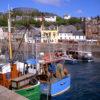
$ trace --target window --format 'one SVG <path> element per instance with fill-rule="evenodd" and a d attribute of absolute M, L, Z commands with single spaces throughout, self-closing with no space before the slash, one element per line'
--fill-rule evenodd
<path fill-rule="evenodd" d="M 62 40 L 62 37 L 59 38 Z"/>
<path fill-rule="evenodd" d="M 10 72 L 8 73 L 6 73 L 6 78 L 9 79 L 10 79 Z"/>
<path fill-rule="evenodd" d="M 49 31 L 48 35 L 51 36 L 51 33 Z"/>
<path fill-rule="evenodd" d="M 2 66 L 0 66 L 0 72 L 2 72 Z"/>
<path fill-rule="evenodd" d="M 55 37 L 56 35 L 54 32 L 53 36 Z"/>

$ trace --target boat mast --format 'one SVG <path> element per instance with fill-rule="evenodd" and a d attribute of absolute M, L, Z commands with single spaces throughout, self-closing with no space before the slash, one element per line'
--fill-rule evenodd
<path fill-rule="evenodd" d="M 51 85 L 50 80 L 46 81 L 48 82 L 48 89 L 47 96 L 46 100 L 49 100 L 49 93 L 51 89 Z M 44 14 L 42 12 L 42 18 L 41 31 L 43 31 L 45 29 L 44 24 L 45 19 L 44 18 Z M 46 36 L 48 42 L 46 43 L 49 44 L 49 46 L 48 47 L 50 47 L 50 43 L 49 43 L 50 41 L 48 36 Z M 47 49 L 49 49 L 49 53 L 50 59 L 51 61 L 50 49 L 50 48 Z M 44 38 L 46 37 L 42 37 L 40 38 Z M 47 65 L 46 64 L 46 66 L 47 66 Z"/>
<path fill-rule="evenodd" d="M 8 15 L 8 31 L 9 43 L 9 51 L 10 57 L 10 61 L 12 61 L 12 51 L 11 38 L 11 13 L 8 5 L 9 14 Z"/>
<path fill-rule="evenodd" d="M 37 61 L 37 37 L 35 37 L 35 54 L 36 66 L 36 74 L 38 74 L 38 71 L 37 66 L 38 68 Z"/>

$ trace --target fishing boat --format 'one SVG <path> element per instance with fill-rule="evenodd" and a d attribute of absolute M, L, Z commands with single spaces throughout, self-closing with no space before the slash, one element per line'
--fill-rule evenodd
<path fill-rule="evenodd" d="M 79 55 L 80 60 L 78 61 L 87 62 L 93 62 L 94 61 L 93 56 L 91 52 L 87 52 L 79 51 L 77 52 L 81 55 Z"/>
<path fill-rule="evenodd" d="M 65 63 L 72 64 L 76 64 L 77 63 L 77 59 L 74 59 L 72 56 L 68 55 L 63 55 L 62 57 L 65 61 Z"/>
<path fill-rule="evenodd" d="M 37 75 L 37 79 L 40 81 L 40 85 L 41 93 L 46 95 L 49 96 L 53 96 L 51 97 L 59 95 L 69 90 L 70 86 L 70 79 L 71 81 L 70 75 L 67 70 L 65 66 L 64 68 L 64 60 L 61 55 L 61 57 L 54 57 L 54 53 L 51 53 L 49 48 L 49 53 L 44 53 L 41 58 L 42 58 L 40 63 L 41 67 L 42 73 Z"/>
<path fill-rule="evenodd" d="M 40 100 L 40 94 L 41 96 L 40 87 L 40 82 L 35 79 L 34 74 L 32 74 L 28 73 L 28 74 L 22 76 L 14 79 L 12 79 L 12 89 L 17 93 L 25 97 L 30 100 L 34 100 L 32 99 L 36 100 Z"/>
<path fill-rule="evenodd" d="M 32 99 L 36 100 L 40 100 L 41 94 L 40 87 L 40 83 L 36 78 L 36 76 L 39 70 L 39 65 L 37 60 L 33 58 L 29 58 L 31 59 L 27 59 L 24 63 L 24 70 L 23 68 L 24 72 L 23 71 L 24 75 L 21 76 L 12 80 L 12 89 L 17 93 L 29 99 L 30 100 L 34 100 Z"/>
<path fill-rule="evenodd" d="M 40 100 L 40 93 L 41 95 L 40 88 L 40 82 L 35 79 L 35 77 L 36 73 L 25 73 L 25 67 L 24 65 L 23 67 L 24 63 L 14 61 L 14 58 L 12 54 L 11 36 L 11 27 L 10 10 L 9 13 L 8 24 L 9 40 L 9 47 L 10 61 L 9 63 L 0 65 L 0 85 L 1 85 L 10 89 L 11 89 L 17 93 L 23 96 L 24 96 L 29 99 L 31 100 L 35 99 L 33 100 Z M 31 60 L 29 60 L 25 63 L 29 64 L 29 61 Z M 31 59 L 32 63 L 33 65 L 34 63 L 33 59 L 32 61 Z M 18 64 L 22 66 L 20 66 L 16 65 Z M 37 64 L 36 61 L 35 64 Z M 36 70 L 35 68 L 34 70 Z"/>
<path fill-rule="evenodd" d="M 44 66 L 43 69 L 44 70 L 43 74 L 37 76 L 37 80 L 38 78 L 41 84 L 40 85 L 40 86 L 42 94 L 53 96 L 56 96 L 61 94 L 69 90 L 70 86 L 70 73 L 69 75 L 66 69 L 62 64 L 58 63 L 58 60 L 53 61 L 55 60 L 48 62 L 47 62 L 44 64 L 42 65 Z M 60 65 L 62 66 L 57 66 Z"/>
<path fill-rule="evenodd" d="M 82 56 L 82 61 L 85 62 L 93 62 L 93 60 L 94 62 L 93 57 L 89 56 Z"/>

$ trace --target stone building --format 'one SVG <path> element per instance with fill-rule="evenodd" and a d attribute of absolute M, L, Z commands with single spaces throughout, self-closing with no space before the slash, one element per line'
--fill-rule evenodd
<path fill-rule="evenodd" d="M 96 19 L 87 20 L 85 23 L 85 30 L 86 36 L 89 40 L 91 38 L 96 39 L 100 39 L 100 19 L 98 19 L 94 18 Z"/>

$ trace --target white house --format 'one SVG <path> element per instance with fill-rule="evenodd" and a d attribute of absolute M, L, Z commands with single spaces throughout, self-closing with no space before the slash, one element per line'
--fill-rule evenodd
<path fill-rule="evenodd" d="M 0 28 L 0 38 L 1 40 L 5 38 L 5 35 L 2 28 Z"/>
<path fill-rule="evenodd" d="M 69 40 L 74 39 L 73 34 L 71 33 L 59 33 L 58 35 L 58 39 L 61 40 Z"/>
<path fill-rule="evenodd" d="M 69 26 L 59 26 L 59 28 L 58 39 L 62 41 L 64 40 L 68 40 L 81 41 L 86 40 L 86 36 L 84 35 L 83 30 L 77 30 L 75 26 L 71 25 L 67 25 Z"/>
<path fill-rule="evenodd" d="M 56 22 L 56 20 L 57 16 L 45 16 L 44 19 L 45 21 L 50 22 Z M 43 18 L 41 16 L 37 17 L 38 16 L 34 17 L 34 20 L 38 21 L 42 21 Z"/>
<path fill-rule="evenodd" d="M 64 17 L 63 18 L 67 20 L 71 18 L 71 16 L 69 15 L 64 15 Z"/>
<path fill-rule="evenodd" d="M 86 37 L 82 30 L 79 30 L 75 32 L 74 31 L 73 36 L 75 41 L 82 41 L 86 40 Z"/>
<path fill-rule="evenodd" d="M 36 21 L 42 21 L 42 17 L 40 15 L 39 17 L 35 16 L 34 19 Z"/>
<path fill-rule="evenodd" d="M 58 35 L 58 39 L 61 40 L 71 40 L 78 41 L 82 41 L 86 40 L 86 36 L 84 35 L 75 34 L 71 33 L 59 33 Z"/>
<path fill-rule="evenodd" d="M 6 38 L 7 36 L 8 38 L 8 32 L 4 31 L 2 27 L 0 27 L 0 39 L 2 40 Z"/>
<path fill-rule="evenodd" d="M 26 33 L 24 38 L 25 40 L 25 42 L 30 43 L 40 42 L 41 41 L 40 34 L 40 29 L 34 27 L 31 31 L 31 32 Z"/>
<path fill-rule="evenodd" d="M 29 37 L 26 33 L 25 36 L 25 42 L 30 43 L 35 43 L 35 39 L 32 38 L 34 37 Z"/>
<path fill-rule="evenodd" d="M 45 19 L 45 21 L 50 22 L 56 22 L 56 20 L 57 16 L 46 16 Z"/>

